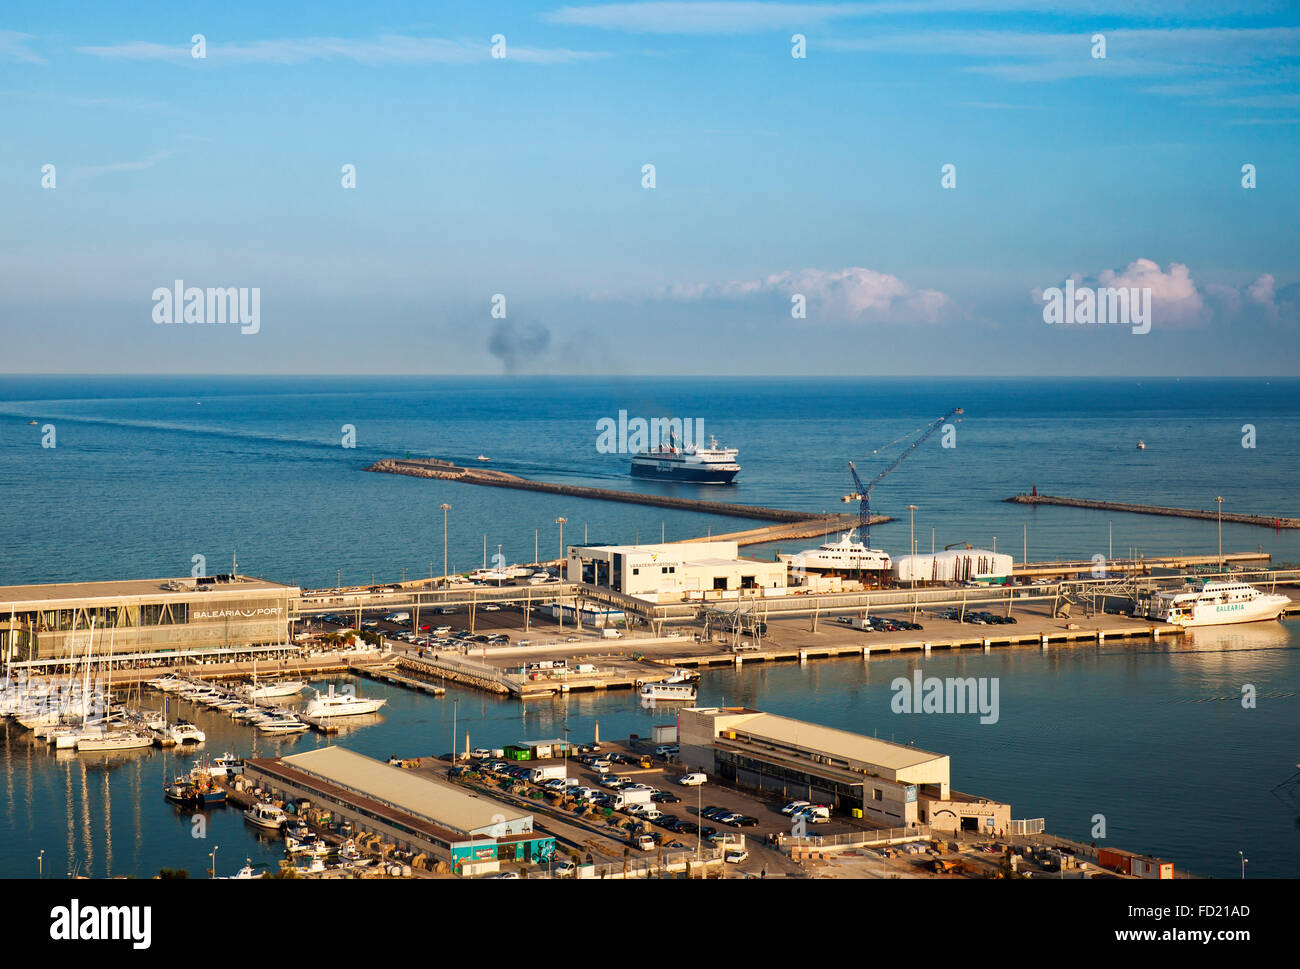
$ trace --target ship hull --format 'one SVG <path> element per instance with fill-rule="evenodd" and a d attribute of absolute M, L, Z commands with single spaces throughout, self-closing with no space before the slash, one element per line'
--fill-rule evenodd
<path fill-rule="evenodd" d="M 711 469 L 703 465 L 679 466 L 656 462 L 649 464 L 632 463 L 631 468 L 631 476 L 656 480 L 665 480 L 701 484 L 731 484 L 740 469 L 727 470 Z"/>

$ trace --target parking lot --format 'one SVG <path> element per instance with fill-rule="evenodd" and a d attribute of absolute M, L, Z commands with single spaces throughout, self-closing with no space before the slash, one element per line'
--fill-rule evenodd
<path fill-rule="evenodd" d="M 606 858 L 621 859 L 625 845 L 636 855 L 638 835 L 649 835 L 645 855 L 662 848 L 691 849 L 702 843 L 745 852 L 743 859 L 726 865 L 727 873 L 773 877 L 805 874 L 801 866 L 769 842 L 771 836 L 791 833 L 794 821 L 780 810 L 787 804 L 716 783 L 712 777 L 699 786 L 681 785 L 684 769 L 646 742 L 633 749 L 625 744 L 602 743 L 597 751 L 581 744 L 570 759 L 511 762 L 479 756 L 458 767 L 460 779 L 475 786 L 536 798 L 541 791 L 551 795 L 537 803 L 540 815 L 550 814 L 562 822 L 574 818 L 572 807 L 587 808 L 578 816 L 601 824 L 607 845 Z M 808 834 L 835 834 L 861 830 L 864 823 L 832 814 L 829 820 L 806 823 Z M 620 792 L 644 799 L 649 798 L 647 806 L 659 816 L 637 818 L 638 806 L 616 807 Z M 529 779 L 534 769 L 551 767 L 562 776 L 536 782 Z M 590 849 L 582 843 L 562 847 L 560 855 L 576 847 L 582 855 Z M 617 829 L 609 826 L 609 819 L 625 826 Z M 649 766 L 642 766 L 642 757 L 649 757 Z"/>

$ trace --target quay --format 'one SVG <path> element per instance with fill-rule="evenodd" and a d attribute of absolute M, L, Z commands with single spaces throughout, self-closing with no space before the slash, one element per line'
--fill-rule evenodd
<path fill-rule="evenodd" d="M 1220 515 L 1219 511 L 1188 509 L 1171 507 L 1070 498 L 1032 493 L 1016 495 L 1003 500 L 1012 503 L 1035 505 L 1050 505 L 1141 514 L 1169 516 L 1252 525 L 1277 529 L 1289 529 L 1300 528 L 1300 517 L 1280 517 L 1227 512 Z"/>
<path fill-rule="evenodd" d="M 434 459 L 384 459 L 368 467 L 367 471 L 449 480 L 465 483 L 550 493 L 574 497 L 647 505 L 776 522 L 805 522 L 824 521 L 830 518 L 840 521 L 846 517 L 774 508 L 582 486 L 565 485 L 537 481 L 498 471 L 479 468 L 465 468 Z M 837 524 L 828 527 L 824 534 L 841 526 Z"/>

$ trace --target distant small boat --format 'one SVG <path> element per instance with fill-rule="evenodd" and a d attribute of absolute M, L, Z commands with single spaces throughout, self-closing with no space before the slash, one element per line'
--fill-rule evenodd
<path fill-rule="evenodd" d="M 1146 448 L 1145 442 L 1140 439 L 1137 443 L 1136 448 L 1139 450 L 1145 450 Z"/>
<path fill-rule="evenodd" d="M 38 425 L 38 421 L 34 420 L 31 420 L 27 423 L 31 426 L 35 426 Z"/>
<path fill-rule="evenodd" d="M 482 454 L 480 454 L 476 459 L 477 461 L 482 462 L 490 462 L 492 459 Z"/>

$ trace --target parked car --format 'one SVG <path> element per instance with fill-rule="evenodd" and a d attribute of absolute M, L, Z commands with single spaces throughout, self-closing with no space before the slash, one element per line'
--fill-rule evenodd
<path fill-rule="evenodd" d="M 677 783 L 684 786 L 696 786 L 701 785 L 707 782 L 707 776 L 703 773 L 696 772 L 689 773 L 678 779 Z"/>
<path fill-rule="evenodd" d="M 652 794 L 651 798 L 654 802 L 667 804 L 676 803 L 680 803 L 681 798 L 671 792 L 659 791 Z"/>
<path fill-rule="evenodd" d="M 701 817 L 712 820 L 724 815 L 731 813 L 729 810 L 716 806 L 711 805 L 705 807 L 699 812 Z"/>
<path fill-rule="evenodd" d="M 755 827 L 758 823 L 758 819 L 752 816 L 741 814 L 733 817 L 725 823 L 739 828 L 748 827 Z"/>
<path fill-rule="evenodd" d="M 748 851 L 744 849 L 726 851 L 724 858 L 725 863 L 738 864 L 742 863 L 748 859 L 749 855 Z"/>
<path fill-rule="evenodd" d="M 576 867 L 572 861 L 561 861 L 553 865 L 552 871 L 553 877 L 560 878 L 573 877 L 576 872 Z"/>
<path fill-rule="evenodd" d="M 482 606 L 483 611 L 490 612 L 501 611 L 501 607 L 494 604 L 489 603 Z"/>

